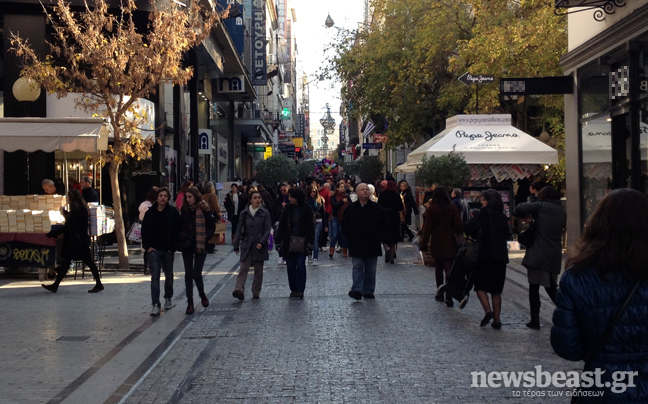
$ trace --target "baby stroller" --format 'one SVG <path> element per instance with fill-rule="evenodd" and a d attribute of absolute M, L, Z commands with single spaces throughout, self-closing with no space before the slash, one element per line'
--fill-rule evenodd
<path fill-rule="evenodd" d="M 439 286 L 437 293 L 444 293 L 459 301 L 459 308 L 463 309 L 469 300 L 470 292 L 473 286 L 472 275 L 477 266 L 478 258 L 478 245 L 476 241 L 467 237 L 459 249 L 450 273 L 445 284 Z"/>

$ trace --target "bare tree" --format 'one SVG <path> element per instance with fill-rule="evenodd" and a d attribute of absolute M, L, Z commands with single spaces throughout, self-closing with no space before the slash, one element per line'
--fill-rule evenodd
<path fill-rule="evenodd" d="M 61 97 L 76 93 L 82 95 L 76 98 L 77 107 L 95 116 L 104 116 L 108 122 L 114 137 L 114 144 L 109 147 L 104 161 L 110 163 L 109 171 L 115 215 L 115 228 L 118 246 L 120 268 L 128 268 L 128 258 L 118 176 L 121 164 L 128 156 L 140 160 L 148 157 L 155 140 L 141 137 L 140 129 L 148 117 L 139 112 L 138 100 L 155 93 L 162 82 L 184 85 L 191 77 L 193 70 L 182 66 L 183 55 L 190 49 L 199 44 L 208 36 L 213 25 L 221 18 L 214 10 L 205 10 L 196 1 L 185 7 L 177 2 L 152 3 L 147 27 L 136 26 L 134 19 L 137 9 L 133 0 L 123 0 L 118 10 L 110 10 L 105 0 L 95 0 L 78 13 L 61 0 L 51 8 L 43 7 L 53 31 L 53 40 L 48 43 L 51 53 L 44 58 L 39 57 L 26 39 L 20 37 L 20 33 L 12 33 L 10 37 L 12 49 L 24 62 L 22 76 L 40 83 L 46 90 Z"/>

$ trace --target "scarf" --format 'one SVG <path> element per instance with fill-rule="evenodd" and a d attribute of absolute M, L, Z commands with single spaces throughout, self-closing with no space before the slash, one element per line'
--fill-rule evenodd
<path fill-rule="evenodd" d="M 202 211 L 199 207 L 195 209 L 195 216 L 196 252 L 201 253 L 205 252 L 206 236 L 205 218 Z"/>
<path fill-rule="evenodd" d="M 257 208 L 256 209 L 251 206 L 253 205 L 249 205 L 249 211 L 253 218 L 258 210 L 259 210 L 260 206 Z"/>

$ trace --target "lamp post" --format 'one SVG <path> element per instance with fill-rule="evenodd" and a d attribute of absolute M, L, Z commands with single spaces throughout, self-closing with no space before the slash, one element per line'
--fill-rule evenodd
<path fill-rule="evenodd" d="M 21 102 L 24 107 L 24 115 L 28 117 L 29 115 L 29 102 L 33 102 L 37 100 L 40 96 L 41 92 L 40 86 L 32 80 L 21 77 L 14 82 L 12 89 L 12 92 L 17 101 Z"/>
<path fill-rule="evenodd" d="M 333 134 L 336 122 L 330 113 L 330 106 L 327 102 L 326 107 L 326 114 L 320 119 L 320 123 L 324 129 L 324 136 L 322 137 L 323 145 L 322 149 L 325 154 L 325 156 L 328 155 L 328 142 L 329 138 L 328 136 Z"/>

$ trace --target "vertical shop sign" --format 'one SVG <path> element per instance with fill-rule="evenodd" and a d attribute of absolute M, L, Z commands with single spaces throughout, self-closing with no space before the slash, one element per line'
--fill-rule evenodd
<path fill-rule="evenodd" d="M 252 84 L 254 85 L 263 86 L 267 84 L 267 72 L 266 49 L 266 27 L 265 4 L 265 0 L 254 0 L 252 9 L 253 21 L 253 51 L 254 71 L 252 79 Z"/>

